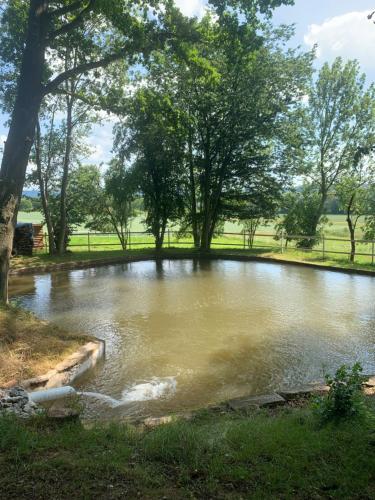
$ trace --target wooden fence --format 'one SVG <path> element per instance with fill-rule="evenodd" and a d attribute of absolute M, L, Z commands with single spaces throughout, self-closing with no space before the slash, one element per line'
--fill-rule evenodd
<path fill-rule="evenodd" d="M 213 238 L 212 248 L 227 248 L 258 251 L 265 251 L 283 253 L 291 250 L 320 255 L 323 260 L 331 255 L 335 255 L 349 258 L 351 251 L 351 239 L 328 237 L 323 235 L 319 238 L 311 236 L 299 235 L 289 235 L 283 234 L 278 236 L 274 233 L 255 233 L 253 240 L 248 232 L 223 232 Z M 93 232 L 78 232 L 71 235 L 68 248 L 73 251 L 87 251 L 89 252 L 122 249 L 120 241 L 116 233 L 112 232 L 105 233 Z M 165 232 L 164 248 L 194 248 L 192 232 L 185 232 L 183 236 L 177 231 L 169 229 Z M 155 248 L 155 243 L 152 234 L 148 232 L 129 231 L 127 234 L 126 249 L 131 250 L 143 248 Z M 375 241 L 356 239 L 356 258 L 360 257 L 373 265 L 375 261 Z M 313 240 L 315 244 L 312 248 L 299 246 L 297 242 Z M 45 251 L 48 251 L 48 238 L 45 233 Z"/>

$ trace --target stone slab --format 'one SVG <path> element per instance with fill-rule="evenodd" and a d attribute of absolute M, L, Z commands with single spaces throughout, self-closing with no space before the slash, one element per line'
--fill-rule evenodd
<path fill-rule="evenodd" d="M 240 410 L 256 408 L 265 407 L 270 407 L 270 408 L 285 404 L 286 400 L 280 395 L 275 393 L 275 394 L 262 395 L 258 396 L 251 396 L 239 398 L 228 401 L 228 406 L 233 410 Z"/>
<path fill-rule="evenodd" d="M 101 340 L 89 342 L 83 346 L 76 352 L 58 364 L 55 369 L 41 376 L 26 380 L 19 384 L 26 390 L 45 389 L 59 387 L 70 384 L 85 372 L 95 366 L 99 359 L 103 358 L 105 354 L 105 343 Z"/>
<path fill-rule="evenodd" d="M 324 385 L 317 385 L 315 386 L 307 386 L 298 388 L 284 389 L 277 392 L 277 393 L 286 400 L 289 401 L 306 398 L 310 397 L 314 395 L 324 393 L 329 391 L 329 387 Z"/>

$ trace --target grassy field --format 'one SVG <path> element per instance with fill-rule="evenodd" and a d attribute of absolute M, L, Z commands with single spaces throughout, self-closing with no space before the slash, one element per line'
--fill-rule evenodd
<path fill-rule="evenodd" d="M 310 251 L 302 251 L 295 248 L 296 241 L 288 242 L 288 248 L 281 251 L 281 242 L 274 239 L 274 224 L 259 227 L 251 252 L 272 256 L 278 256 L 283 252 L 283 258 L 290 260 L 302 260 L 312 262 L 319 262 L 323 261 L 332 265 L 348 267 L 349 263 L 350 244 L 345 216 L 341 215 L 329 216 L 329 223 L 326 228 L 324 239 Z M 83 228 L 78 228 L 76 233 L 71 237 L 69 249 L 78 254 L 89 252 L 97 254 L 121 249 L 118 238 L 115 234 L 103 235 L 88 232 Z M 248 250 L 246 241 L 241 233 L 242 227 L 237 224 L 228 222 L 225 226 L 225 234 L 213 239 L 212 249 L 238 250 Z M 133 221 L 131 229 L 132 233 L 129 245 L 130 250 L 151 248 L 155 245 L 152 236 L 144 233 L 143 216 L 139 216 Z M 375 245 L 368 243 L 358 243 L 355 265 L 372 269 L 375 263 Z M 193 248 L 193 242 L 191 236 L 178 237 L 177 232 L 170 231 L 165 237 L 165 247 L 182 248 Z M 36 213 L 25 214 L 21 212 L 18 220 L 40 221 L 40 214 Z M 360 221 L 357 233 L 357 238 L 362 239 L 362 227 L 363 221 Z"/>
<path fill-rule="evenodd" d="M 253 412 L 249 414 L 216 414 L 205 412 L 189 421 L 179 421 L 152 429 L 147 429 L 116 423 L 109 425 L 98 424 L 86 428 L 78 422 L 57 424 L 42 418 L 27 423 L 0 418 L 1 497 L 5 499 L 24 499 L 28 498 L 49 499 L 85 498 L 112 499 L 126 498 L 157 499 L 335 499 L 369 499 L 375 497 L 375 447 L 373 421 L 370 417 L 322 426 L 308 409 L 287 409 L 269 412 Z"/>
<path fill-rule="evenodd" d="M 346 220 L 344 215 L 328 215 L 329 222 L 324 232 L 327 236 L 347 238 L 349 233 L 348 232 Z M 18 217 L 19 222 L 41 223 L 43 219 L 41 212 L 19 212 Z M 145 231 L 145 226 L 143 222 L 144 216 L 140 215 L 132 220 L 131 231 Z M 234 222 L 227 222 L 225 225 L 225 232 L 242 232 L 242 225 Z M 273 233 L 275 223 L 271 223 L 267 226 L 261 226 L 258 231 L 260 233 Z M 363 219 L 359 224 L 358 236 L 361 237 L 361 228 L 363 224 Z M 87 232 L 83 225 L 77 229 L 80 232 Z"/>

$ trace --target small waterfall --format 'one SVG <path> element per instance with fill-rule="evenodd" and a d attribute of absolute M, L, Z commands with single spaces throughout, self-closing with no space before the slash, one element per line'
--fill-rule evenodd
<path fill-rule="evenodd" d="M 124 391 L 123 391 L 121 400 L 124 402 L 132 402 L 154 400 L 158 399 L 168 394 L 173 394 L 176 390 L 177 383 L 174 377 L 162 378 L 156 378 L 148 382 L 138 384 Z"/>
<path fill-rule="evenodd" d="M 117 400 L 107 395 L 91 392 L 77 392 L 78 396 L 86 397 L 98 400 L 106 403 L 113 408 L 114 408 L 121 405 L 122 401 Z"/>
<path fill-rule="evenodd" d="M 107 395 L 93 392 L 77 392 L 79 396 L 98 400 L 109 405 L 112 409 L 122 405 L 129 403 L 147 401 L 160 399 L 160 398 L 169 394 L 172 394 L 176 391 L 177 383 L 174 377 L 167 377 L 165 378 L 155 378 L 150 381 L 138 384 L 135 385 L 123 391 L 122 396 L 120 400 L 115 399 Z"/>

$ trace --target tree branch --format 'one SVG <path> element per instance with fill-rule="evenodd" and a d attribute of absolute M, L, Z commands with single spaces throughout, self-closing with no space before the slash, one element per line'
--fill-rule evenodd
<path fill-rule="evenodd" d="M 49 43 L 56 38 L 61 35 L 69 32 L 73 30 L 81 24 L 87 14 L 91 11 L 96 0 L 90 0 L 86 7 L 82 9 L 72 21 L 64 25 L 60 28 L 54 31 L 49 35 L 47 39 L 47 43 Z"/>
<path fill-rule="evenodd" d="M 63 83 L 70 78 L 75 76 L 89 71 L 93 69 L 106 67 L 113 62 L 120 59 L 126 55 L 128 48 L 124 47 L 123 49 L 115 53 L 109 55 L 102 59 L 95 61 L 82 64 L 74 68 L 67 70 L 60 74 L 47 84 L 44 88 L 43 95 L 46 95 L 54 91 Z"/>
<path fill-rule="evenodd" d="M 69 13 L 74 11 L 78 9 L 82 6 L 82 0 L 77 0 L 71 4 L 51 11 L 47 14 L 49 18 L 56 17 L 58 17 Z"/>

